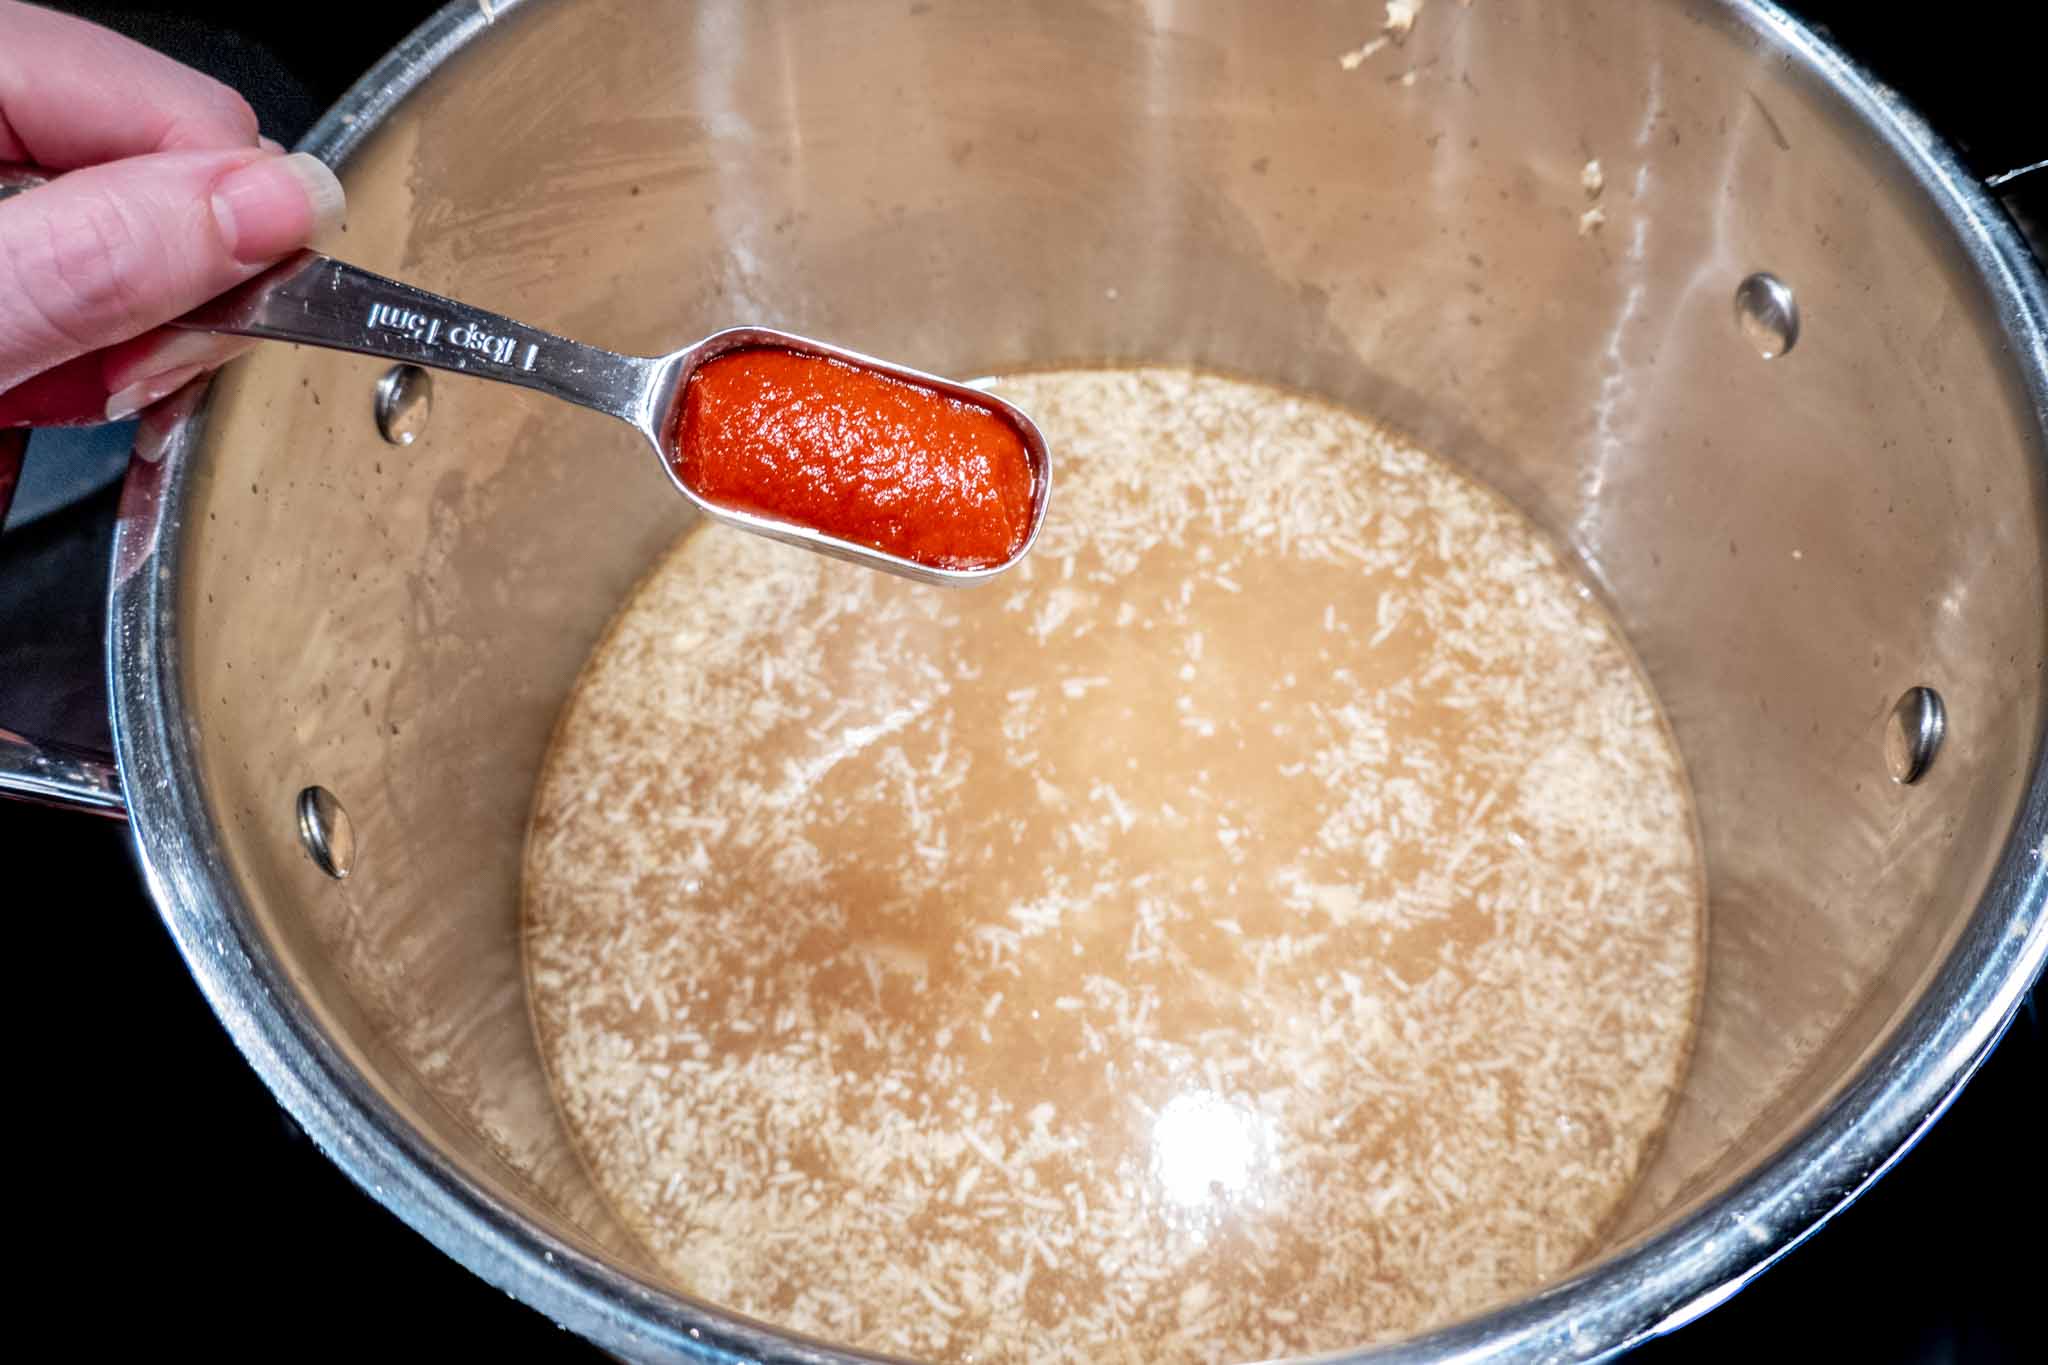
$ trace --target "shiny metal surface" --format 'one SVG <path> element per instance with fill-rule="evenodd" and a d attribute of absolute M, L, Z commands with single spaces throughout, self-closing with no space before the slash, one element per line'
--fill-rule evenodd
<path fill-rule="evenodd" d="M 1892 780 L 1902 785 L 1910 785 L 1924 776 L 1935 760 L 1946 734 L 1947 724 L 1946 707 L 1939 693 L 1932 688 L 1914 687 L 1903 694 L 1893 709 L 1885 737 L 1885 758 Z"/>
<path fill-rule="evenodd" d="M 1032 420 L 1012 403 L 972 387 L 795 334 L 762 327 L 730 327 L 659 357 L 626 356 L 589 346 L 307 250 L 170 324 L 175 327 L 285 341 L 399 361 L 526 388 L 619 419 L 642 435 L 676 490 L 707 516 L 751 532 L 884 572 L 942 586 L 971 586 L 1001 574 L 1028 553 L 1043 523 L 1050 489 L 1050 464 L 1044 437 Z M 753 347 L 772 347 L 843 360 L 996 412 L 1015 426 L 1026 448 L 1034 475 L 1034 508 L 1026 535 L 1015 553 L 998 565 L 968 569 L 935 567 L 779 520 L 712 504 L 682 482 L 669 458 L 670 431 L 683 388 L 699 366 L 723 353 Z M 379 386 L 379 417 L 401 396 Z"/>
<path fill-rule="evenodd" d="M 297 806 L 300 836 L 308 854 L 321 870 L 337 880 L 346 878 L 353 869 L 356 847 L 352 824 L 338 798 L 324 787 L 314 785 L 306 788 L 299 794 Z"/>
<path fill-rule="evenodd" d="M 2048 170 L 2048 159 L 2037 161 L 2009 169 L 1986 178 L 1985 182 L 1987 189 L 2000 190 L 2026 177 Z"/>
<path fill-rule="evenodd" d="M 2041 765 L 2048 634 L 2048 290 L 2000 211 L 1912 112 L 1771 5 L 1579 0 L 1423 8 L 1406 39 L 1359 60 L 1356 4 L 1301 4 L 1282 25 L 1256 5 L 732 3 L 534 3 L 447 9 L 367 79 L 310 139 L 350 186 L 349 255 L 371 266 L 640 349 L 726 316 L 756 316 L 959 374 L 1071 361 L 1185 362 L 1297 385 L 1378 415 L 1495 485 L 1572 549 L 1656 683 L 1697 792 L 1713 919 L 1694 1061 L 1663 1146 L 1606 1240 L 1571 1277 L 1475 1318 L 1361 1352 L 1383 1360 L 1595 1359 L 1688 1321 L 1737 1290 L 1884 1171 L 1935 1120 L 1992 1046 L 2048 955 L 2048 776 Z M 649 561 L 693 523 L 623 433 L 572 410 L 451 383 L 437 393 L 433 434 L 393 460 L 362 400 L 381 368 L 334 353 L 264 348 L 228 372 L 158 465 L 131 472 L 117 541 L 109 656 L 123 777 L 146 870 L 173 936 L 227 1027 L 301 1125 L 360 1184 L 480 1275 L 626 1358 L 847 1360 L 666 1288 L 588 1184 L 555 1116 L 525 1017 L 516 908 L 527 800 L 554 716 L 590 646 Z M 1951 708 L 1940 761 L 1911 787 L 1889 782 L 1873 762 L 1901 691 L 1933 685 Z M 1765 366 L 1729 318 L 1735 287 L 1761 264 L 1796 284 L 1805 329 L 1796 350 Z M 367 856 L 336 882 L 304 857 L 289 794 L 317 780 L 344 794 Z M 1583 164 L 1603 164 L 1602 231 L 1579 236 Z"/>
<path fill-rule="evenodd" d="M 35 741 L 5 729 L 0 729 L 0 797 L 74 809 L 87 813 L 122 819 L 127 813 L 117 768 L 109 757 L 61 745 Z"/>
<path fill-rule="evenodd" d="M 428 371 L 416 365 L 400 364 L 392 367 L 377 383 L 373 397 L 375 419 L 380 433 L 389 444 L 407 447 L 424 434 L 431 415 L 432 381 Z"/>
<path fill-rule="evenodd" d="M 1734 301 L 1736 319 L 1745 336 L 1764 359 L 1775 359 L 1789 352 L 1797 342 L 1799 334 L 1799 318 L 1795 296 L 1785 283 L 1767 272 L 1757 272 L 1745 278 L 1737 288 Z"/>
<path fill-rule="evenodd" d="M 7 162 L 0 162 L 0 202 L 34 188 L 45 182 L 46 177 L 29 167 Z"/>
<path fill-rule="evenodd" d="M 564 338 L 495 313 L 429 292 L 312 251 L 305 251 L 173 322 L 175 327 L 293 342 L 390 359 L 523 387 L 615 417 L 640 431 L 659 451 L 661 436 L 654 420 L 673 404 L 674 361 L 624 356 Z"/>

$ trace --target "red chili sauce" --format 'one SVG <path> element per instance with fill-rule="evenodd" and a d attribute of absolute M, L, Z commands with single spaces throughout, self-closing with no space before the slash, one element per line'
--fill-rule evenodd
<path fill-rule="evenodd" d="M 772 346 L 725 353 L 699 367 L 688 380 L 673 436 L 671 458 L 683 484 L 710 503 L 799 525 L 937 568 L 983 568 L 1004 563 L 1018 551 L 1029 529 L 1035 481 L 1026 447 L 1016 427 L 998 412 L 840 361 Z"/>

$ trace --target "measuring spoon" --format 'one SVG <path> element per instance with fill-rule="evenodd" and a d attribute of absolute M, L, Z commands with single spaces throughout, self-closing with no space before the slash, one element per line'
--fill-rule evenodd
<path fill-rule="evenodd" d="M 738 528 L 858 564 L 928 583 L 962 586 L 985 581 L 1015 564 L 1032 546 L 1042 525 L 1049 489 L 1049 459 L 1044 437 L 1034 422 L 1017 406 L 980 389 L 780 330 L 755 326 L 730 327 L 662 357 L 629 356 L 595 348 L 306 250 L 169 324 L 177 328 L 285 341 L 369 355 L 517 385 L 612 416 L 637 430 L 655 451 L 672 485 L 706 515 Z M 672 433 L 677 405 L 692 374 L 704 363 L 731 351 L 768 347 L 837 360 L 997 414 L 1014 427 L 1026 449 L 1033 480 L 1031 512 L 1026 532 L 1015 552 L 999 564 L 970 568 L 936 567 L 777 519 L 719 505 L 698 495 L 681 480 L 673 464 Z"/>

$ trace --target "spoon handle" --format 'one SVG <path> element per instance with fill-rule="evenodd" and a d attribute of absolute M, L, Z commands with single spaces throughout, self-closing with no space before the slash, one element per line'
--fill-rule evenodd
<path fill-rule="evenodd" d="M 660 444 L 655 424 L 663 399 L 664 361 L 623 355 L 590 347 L 309 251 L 303 251 L 168 325 L 185 329 L 260 337 L 370 355 L 516 384 L 620 418 Z M 49 176 L 35 167 L 0 161 L 0 201 L 46 184 Z"/>
<path fill-rule="evenodd" d="M 576 342 L 306 250 L 169 324 L 173 327 L 286 341 L 380 357 L 518 385 L 609 414 L 649 434 L 660 399 L 661 360 L 626 356 Z"/>

